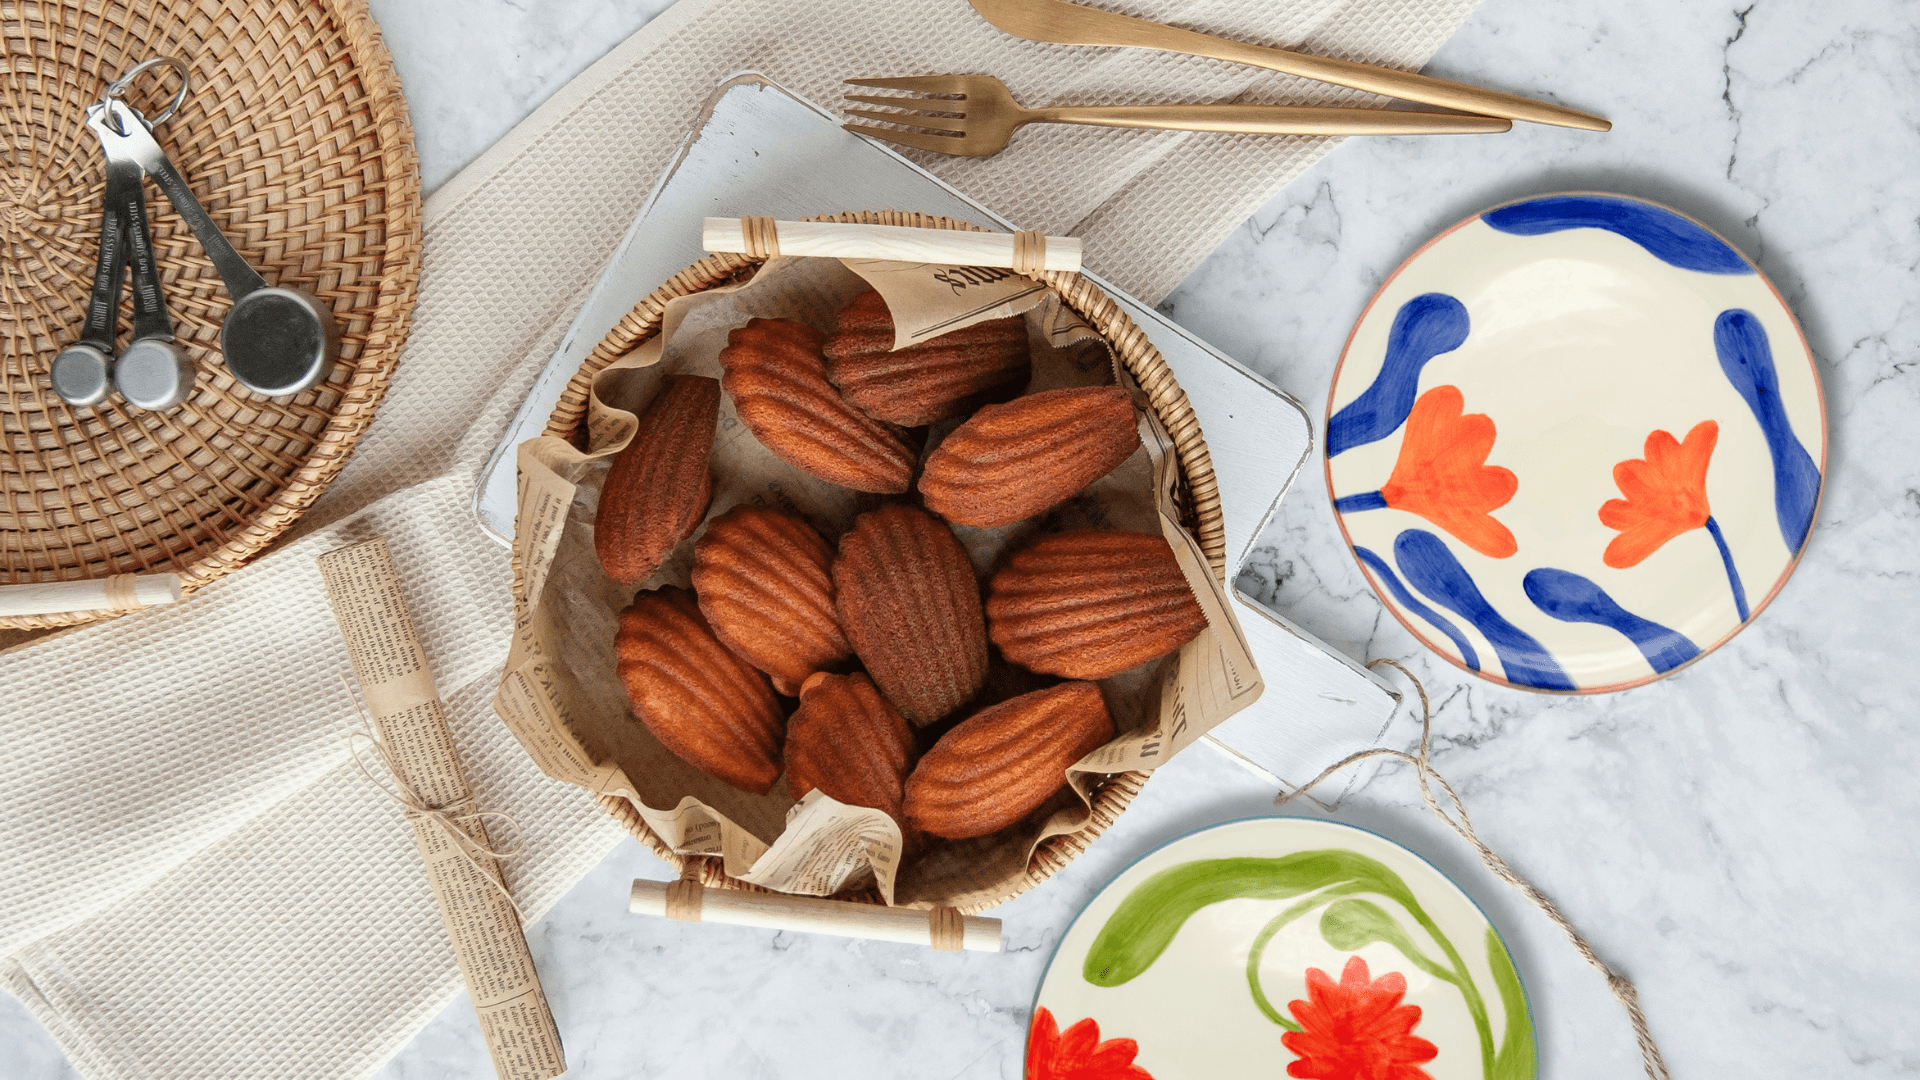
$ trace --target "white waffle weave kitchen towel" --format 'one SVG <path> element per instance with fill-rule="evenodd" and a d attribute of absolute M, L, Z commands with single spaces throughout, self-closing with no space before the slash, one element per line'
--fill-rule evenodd
<path fill-rule="evenodd" d="M 351 771 L 344 735 L 357 722 L 339 677 L 348 664 L 313 561 L 319 553 L 378 533 L 393 550 L 480 802 L 521 822 L 528 852 L 507 871 L 525 909 L 543 913 L 622 834 L 581 792 L 543 778 L 489 711 L 490 692 L 508 645 L 508 553 L 480 532 L 467 508 L 478 470 L 702 104 L 723 76 L 753 68 L 824 104 L 837 100 L 842 77 L 962 70 L 998 73 L 1025 104 L 1231 100 L 1367 104 L 1367 96 L 1226 64 L 1156 53 L 1034 45 L 997 32 L 959 0 L 682 0 L 589 70 L 429 201 L 422 282 L 411 338 L 381 412 L 343 474 L 289 542 L 185 603 L 61 633 L 0 656 L 0 978 L 43 1022 L 89 1078 L 348 1078 L 368 1075 L 462 988 L 408 829 L 388 801 Z M 1024 226 L 1084 237 L 1091 267 L 1150 301 L 1164 294 L 1253 210 L 1331 147 L 1331 140 L 1032 127 L 996 158 L 927 160 L 948 181 Z M 1203 30 L 1407 69 L 1418 68 L 1474 8 L 1474 0 L 1127 0 L 1126 11 Z"/>

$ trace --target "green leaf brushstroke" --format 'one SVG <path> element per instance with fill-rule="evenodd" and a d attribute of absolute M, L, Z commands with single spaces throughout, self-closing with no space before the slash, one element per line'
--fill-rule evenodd
<path fill-rule="evenodd" d="M 1233 899 L 1284 899 L 1384 872 L 1404 894 L 1404 884 L 1373 860 L 1349 851 L 1333 849 L 1300 852 L 1276 858 L 1225 858 L 1184 862 L 1150 876 L 1128 894 L 1095 938 L 1083 964 L 1083 978 L 1093 986 L 1118 987 L 1141 974 L 1159 958 L 1188 919 L 1205 906 Z"/>
<path fill-rule="evenodd" d="M 1331 887 L 1291 906 L 1267 923 L 1255 940 L 1249 952 L 1246 973 L 1250 991 L 1259 1010 L 1276 1024 L 1296 1032 L 1305 1030 L 1281 1013 L 1266 996 L 1259 978 L 1259 971 L 1268 943 L 1287 924 L 1332 899 L 1353 893 L 1367 891 L 1367 886 L 1355 882 Z"/>
<path fill-rule="evenodd" d="M 1504 1035 L 1489 1076 L 1490 1080 L 1537 1080 L 1537 1057 L 1534 1028 L 1524 990 L 1511 959 L 1493 928 L 1489 926 L 1486 932 L 1486 952 L 1493 979 L 1503 1004 L 1505 1020 Z"/>
<path fill-rule="evenodd" d="M 1372 902 L 1358 899 L 1344 899 L 1331 904 L 1323 914 L 1320 925 L 1322 937 L 1333 947 L 1343 952 L 1353 953 L 1376 941 L 1391 945 L 1429 975 L 1457 986 L 1460 980 L 1454 972 L 1440 965 L 1422 953 L 1393 916 Z"/>

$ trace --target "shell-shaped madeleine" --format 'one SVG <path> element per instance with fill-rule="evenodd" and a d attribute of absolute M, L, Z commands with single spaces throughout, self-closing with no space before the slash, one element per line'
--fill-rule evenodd
<path fill-rule="evenodd" d="M 721 385 L 733 398 L 737 414 L 759 441 L 778 457 L 816 477 L 856 490 L 879 493 L 902 493 L 908 489 L 916 454 L 896 433 L 852 405 L 828 379 L 821 349 L 825 336 L 813 327 L 792 320 L 756 318 L 731 331 L 719 358 L 725 370 Z"/>
<path fill-rule="evenodd" d="M 807 522 L 777 510 L 738 506 L 712 520 L 696 545 L 692 582 L 700 608 L 718 639 L 746 661 L 768 674 L 779 692 L 796 696 L 808 675 L 852 654 L 835 610 L 831 573 L 832 551 L 823 537 Z"/>
<path fill-rule="evenodd" d="M 798 708 L 789 722 L 786 750 L 788 792 L 797 801 L 816 787 L 841 803 L 880 809 L 904 824 L 902 809 L 905 781 L 911 769 L 914 740 L 911 728 L 895 707 L 882 696 L 865 673 L 848 675 L 817 673 L 805 683 Z"/>
<path fill-rule="evenodd" d="M 925 725 L 952 713 L 982 689 L 987 673 L 987 646 L 978 587 L 968 557 L 945 523 L 912 506 L 892 504 L 859 516 L 841 542 L 832 568 L 841 626 L 877 686 L 914 724 Z"/>
<path fill-rule="evenodd" d="M 784 718 L 766 677 L 735 655 L 713 635 L 688 589 L 666 587 L 640 594 L 621 612 L 616 642 L 617 670 L 637 716 L 664 746 L 690 764 L 735 787 L 756 794 L 767 794 L 779 777 Z"/>
<path fill-rule="evenodd" d="M 904 813 L 910 824 L 931 834 L 956 840 L 980 836 L 1011 826 L 1067 784 L 1064 769 L 1113 738 L 1114 727 L 1099 686 L 1089 682 L 1071 682 L 1018 696 L 983 710 L 955 726 L 923 757 L 907 780 Z"/>
<path fill-rule="evenodd" d="M 677 544 L 693 532 L 707 509 L 713 488 L 709 466 L 721 398 L 721 385 L 710 377 L 670 375 L 641 415 L 632 441 L 614 457 L 600 492 L 594 535 L 596 552 L 607 576 L 623 584 L 635 585 L 649 577 Z"/>
<path fill-rule="evenodd" d="M 1126 392 L 1116 387 L 1063 388 L 1030 394 L 1003 405 L 987 405 L 948 436 L 928 458 L 918 487 L 928 508 L 952 522 L 985 528 L 1002 526 L 1039 514 L 1076 494 L 1126 460 L 1140 446 L 1131 399 Z"/>
<path fill-rule="evenodd" d="M 995 396 L 1009 397 L 1028 381 L 1031 371 L 1029 340 L 1024 319 L 1018 317 L 986 321 L 893 352 L 895 326 L 884 300 L 876 290 L 862 292 L 839 314 L 837 324 L 823 346 L 830 378 L 854 404 L 875 418 L 910 427 L 965 415 Z"/>
<path fill-rule="evenodd" d="M 1166 539 L 1144 532 L 1087 530 L 1050 534 L 1016 553 L 991 580 L 986 608 L 990 637 L 1007 659 L 1035 671 L 1075 679 L 1099 680 L 1162 657 L 1198 635 L 1207 622 Z"/>

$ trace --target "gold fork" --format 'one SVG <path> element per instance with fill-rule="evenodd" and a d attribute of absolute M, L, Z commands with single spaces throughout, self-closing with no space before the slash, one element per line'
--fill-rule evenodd
<path fill-rule="evenodd" d="M 1121 106 L 1070 106 L 1036 109 L 1021 108 L 1001 81 L 990 75 L 951 74 L 883 79 L 848 79 L 848 84 L 908 92 L 903 96 L 846 94 L 849 101 L 890 107 L 884 111 L 848 107 L 847 114 L 913 129 L 901 130 L 850 123 L 844 125 L 848 130 L 909 147 L 963 156 L 989 156 L 1005 148 L 1013 132 L 1028 123 L 1068 123 L 1098 126 L 1300 135 L 1366 135 L 1506 132 L 1512 127 L 1511 119 L 1451 113 L 1236 104 Z"/>

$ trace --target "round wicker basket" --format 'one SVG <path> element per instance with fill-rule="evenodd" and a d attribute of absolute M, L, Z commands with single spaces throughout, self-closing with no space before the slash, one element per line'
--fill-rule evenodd
<path fill-rule="evenodd" d="M 1175 441 L 1181 477 L 1184 517 L 1207 555 L 1214 574 L 1224 581 L 1225 537 L 1219 493 L 1206 443 L 1190 404 L 1165 361 L 1140 328 L 1104 292 L 1077 273 L 1049 272 L 1039 276 L 1076 312 L 1108 341 L 1117 357 L 1147 395 L 1151 409 Z M 591 381 L 602 369 L 658 332 L 667 303 L 678 297 L 749 279 L 762 261 L 735 254 L 714 254 L 682 270 L 637 304 L 596 347 L 569 383 L 550 416 L 544 433 L 573 440 L 586 414 Z M 1090 825 L 1079 833 L 1049 838 L 1035 848 L 1023 879 L 1002 896 L 958 906 L 963 915 L 989 909 L 1052 877 L 1110 826 L 1136 796 L 1149 775 L 1143 772 L 1116 773 L 1093 791 Z M 704 886 L 767 891 L 724 874 L 718 859 L 676 854 L 651 830 L 626 798 L 594 795 L 601 807 L 658 856 Z M 931 228 L 982 230 L 968 222 L 912 212 L 866 211 L 822 216 L 816 220 Z M 877 890 L 869 889 L 839 898 L 881 904 Z"/>
<path fill-rule="evenodd" d="M 176 572 L 189 591 L 241 566 L 289 527 L 338 473 L 382 396 L 407 331 L 421 261 L 419 180 L 410 126 L 391 59 L 363 0 L 257 0 L 242 7 L 225 0 L 22 0 L 0 7 L 5 53 L 0 122 L 7 134 L 0 235 L 0 583 L 50 582 L 143 572 Z M 268 400 L 239 387 L 220 361 L 219 329 L 231 303 L 207 255 L 166 200 L 147 186 L 155 254 L 178 341 L 199 372 L 193 396 L 173 412 L 144 412 L 114 398 L 95 408 L 71 408 L 51 392 L 48 365 L 81 328 L 99 237 L 104 179 L 101 150 L 82 117 L 116 75 L 149 57 L 180 56 L 190 65 L 192 94 L 155 133 L 224 234 L 270 283 L 298 285 L 329 304 L 343 332 L 341 356 L 325 382 L 301 394 Z M 170 75 L 143 79 L 130 94 L 133 106 L 154 116 L 177 85 Z M 31 630 L 111 617 L 112 610 L 0 619 L 0 626 Z"/>

